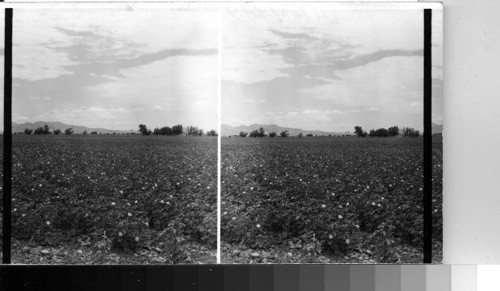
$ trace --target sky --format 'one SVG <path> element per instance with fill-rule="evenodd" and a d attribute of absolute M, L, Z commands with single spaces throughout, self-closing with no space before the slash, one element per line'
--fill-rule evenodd
<path fill-rule="evenodd" d="M 77 9 L 17 9 L 14 16 L 13 57 L 13 121 L 19 123 L 41 121 L 58 121 L 69 124 L 125 130 L 138 129 L 138 124 L 143 123 L 150 128 L 179 124 L 196 126 L 206 130 L 217 128 L 217 110 L 218 34 L 217 11 L 188 9 Z"/>
<path fill-rule="evenodd" d="M 276 124 L 282 126 L 312 130 L 335 131 L 353 131 L 356 125 L 362 126 L 365 130 L 396 125 L 400 127 L 408 126 L 421 130 L 423 125 L 423 11 L 418 9 L 406 10 L 312 10 L 262 10 L 237 10 L 225 11 L 222 21 L 222 122 L 231 126 L 258 124 Z M 433 123 L 442 124 L 442 11 L 433 11 Z"/>

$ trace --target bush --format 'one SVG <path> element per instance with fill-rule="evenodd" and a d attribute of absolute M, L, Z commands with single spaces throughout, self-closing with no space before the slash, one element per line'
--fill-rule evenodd
<path fill-rule="evenodd" d="M 420 135 L 420 133 L 419 131 L 412 128 L 406 127 L 404 127 L 401 131 L 403 137 L 407 137 L 416 138 Z"/>
<path fill-rule="evenodd" d="M 40 127 L 34 130 L 34 134 L 38 135 L 42 135 L 51 134 L 51 133 L 49 129 L 48 125 L 44 125 L 44 127 Z"/>
<path fill-rule="evenodd" d="M 217 132 L 215 130 L 211 130 L 207 132 L 207 136 L 218 136 Z"/>
<path fill-rule="evenodd" d="M 276 132 L 271 132 L 270 134 L 269 132 L 269 137 L 275 137 L 277 135 Z"/>

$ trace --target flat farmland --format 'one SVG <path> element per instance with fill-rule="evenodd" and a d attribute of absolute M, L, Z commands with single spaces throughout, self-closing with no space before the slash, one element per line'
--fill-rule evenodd
<path fill-rule="evenodd" d="M 174 137 L 111 135 L 30 136 L 14 135 L 13 140 L 13 225 L 13 263 L 119 264 L 214 263 L 216 259 L 217 159 L 217 139 L 209 137 Z"/>
<path fill-rule="evenodd" d="M 328 137 L 248 138 L 232 137 L 222 139 L 222 261 L 228 263 L 327 263 L 331 262 L 396 263 L 422 263 L 423 225 L 423 138 L 340 138 Z M 442 220 L 442 137 L 434 137 L 433 150 L 433 186 L 434 260 L 441 261 Z"/>

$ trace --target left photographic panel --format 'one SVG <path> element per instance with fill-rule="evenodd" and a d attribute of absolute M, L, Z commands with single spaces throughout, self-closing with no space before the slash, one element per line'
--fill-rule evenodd
<path fill-rule="evenodd" d="M 14 9 L 13 32 L 13 120 L 12 262 L 24 264 L 185 264 L 216 263 L 217 227 L 217 75 L 218 70 L 217 11 L 206 7 L 164 5 L 159 7 L 126 5 L 92 8 L 75 6 L 64 9 Z"/>

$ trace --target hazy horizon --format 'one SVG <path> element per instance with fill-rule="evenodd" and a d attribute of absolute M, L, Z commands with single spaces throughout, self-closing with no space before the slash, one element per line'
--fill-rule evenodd
<path fill-rule="evenodd" d="M 193 125 L 208 130 L 217 128 L 217 78 L 218 64 L 217 23 L 213 21 L 218 11 L 205 10 L 167 9 L 18 9 L 14 15 L 13 26 L 13 121 L 17 123 L 43 121 L 54 121 L 90 127 L 104 127 L 115 130 L 135 129 L 140 122 L 152 128 L 176 124 Z"/>
<path fill-rule="evenodd" d="M 386 128 L 394 125 L 412 127 L 419 130 L 423 130 L 423 11 L 415 9 L 382 10 L 330 9 L 325 4 L 325 9 L 290 10 L 264 9 L 229 11 L 223 14 L 222 41 L 222 122 L 232 126 L 247 124 L 278 124 L 285 127 L 314 129 L 324 131 L 351 131 L 357 125 L 367 128 Z M 433 18 L 433 122 L 442 125 L 442 11 L 434 10 Z"/>

